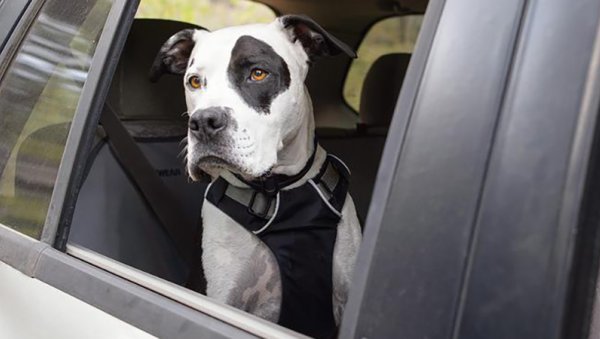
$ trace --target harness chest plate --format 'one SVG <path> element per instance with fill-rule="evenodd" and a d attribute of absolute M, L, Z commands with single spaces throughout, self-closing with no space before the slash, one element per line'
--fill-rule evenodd
<path fill-rule="evenodd" d="M 318 338 L 329 338 L 335 335 L 336 328 L 333 313 L 332 297 L 333 293 L 332 273 L 333 253 L 337 232 L 337 228 L 348 190 L 348 181 L 349 173 L 345 165 L 338 159 L 328 155 L 318 175 L 299 187 L 273 192 L 262 192 L 255 189 L 234 187 L 221 177 L 215 180 L 207 192 L 206 199 L 242 226 L 256 235 L 267 245 L 274 255 L 278 263 L 282 287 L 282 301 L 280 312 L 279 324 L 304 334 Z"/>

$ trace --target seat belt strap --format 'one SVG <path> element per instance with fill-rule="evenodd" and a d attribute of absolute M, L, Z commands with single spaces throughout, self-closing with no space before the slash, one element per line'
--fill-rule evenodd
<path fill-rule="evenodd" d="M 186 219 L 178 200 L 165 184 L 124 126 L 111 107 L 105 104 L 102 113 L 100 121 L 108 137 L 109 143 L 118 161 L 133 181 L 171 239 L 182 257 L 188 264 L 192 264 L 194 243 L 194 235 L 186 234 L 185 226 L 190 225 L 190 221 Z"/>

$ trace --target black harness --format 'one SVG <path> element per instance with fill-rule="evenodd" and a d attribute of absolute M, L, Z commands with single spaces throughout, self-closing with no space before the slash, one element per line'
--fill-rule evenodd
<path fill-rule="evenodd" d="M 260 238 L 272 251 L 278 263 L 282 285 L 282 300 L 280 312 L 279 324 L 304 334 L 318 338 L 332 338 L 336 331 L 332 300 L 333 291 L 332 276 L 333 251 L 342 210 L 348 190 L 349 170 L 337 157 L 328 155 L 318 174 L 299 187 L 285 190 L 283 189 L 302 178 L 312 166 L 315 154 L 313 153 L 305 168 L 293 177 L 276 175 L 260 180 L 249 182 L 244 181 L 250 188 L 235 187 L 219 176 L 208 189 L 206 199 L 237 222 Z"/>

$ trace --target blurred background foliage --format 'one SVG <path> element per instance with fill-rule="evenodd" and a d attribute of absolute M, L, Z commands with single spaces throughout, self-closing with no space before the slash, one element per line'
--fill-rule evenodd
<path fill-rule="evenodd" d="M 234 25 L 238 25 L 254 23 L 267 23 L 273 21 L 277 15 L 267 6 L 254 2 L 246 0 L 142 0 L 136 14 L 137 18 L 159 18 L 192 23 L 203 27 L 212 30 Z"/>
<path fill-rule="evenodd" d="M 234 25 L 253 23 L 267 23 L 275 19 L 275 14 L 270 8 L 259 3 L 247 0 L 142 0 L 135 17 L 142 18 L 160 18 L 193 23 L 211 30 Z M 410 15 L 412 16 L 394 17 L 383 20 L 374 25 L 364 39 L 358 51 L 358 59 L 353 61 L 348 73 L 344 88 L 344 97 L 347 102 L 356 112 L 359 108 L 359 103 L 363 80 L 371 64 L 380 56 L 390 53 L 411 53 L 413 49 L 422 21 L 422 15 Z"/>

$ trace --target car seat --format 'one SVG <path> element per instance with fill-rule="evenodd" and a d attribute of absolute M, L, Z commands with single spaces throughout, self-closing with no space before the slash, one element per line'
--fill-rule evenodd
<path fill-rule="evenodd" d="M 397 53 L 382 56 L 375 61 L 369 70 L 364 80 L 361 96 L 359 115 L 360 121 L 356 130 L 317 129 L 317 134 L 320 142 L 327 151 L 337 156 L 347 164 L 351 172 L 350 192 L 354 200 L 359 218 L 364 222 L 369 206 L 376 177 L 388 130 L 395 108 L 397 100 L 410 59 L 410 54 Z"/>

